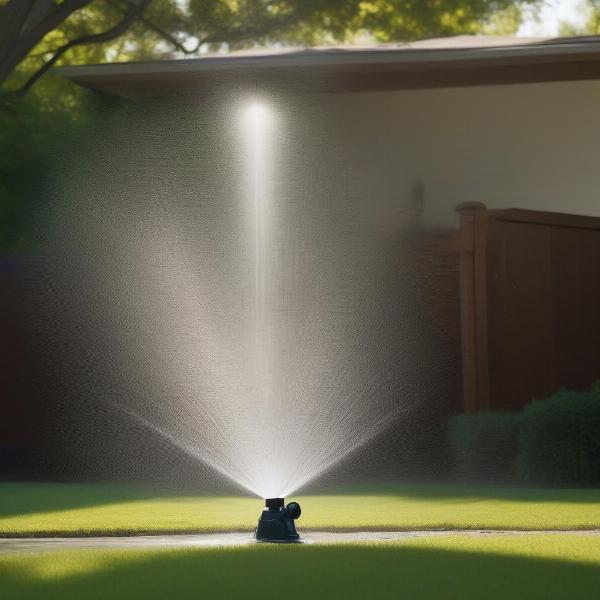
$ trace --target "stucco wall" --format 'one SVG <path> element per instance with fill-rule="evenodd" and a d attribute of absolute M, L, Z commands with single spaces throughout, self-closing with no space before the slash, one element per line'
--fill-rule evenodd
<path fill-rule="evenodd" d="M 354 94 L 324 98 L 323 102 L 342 133 L 346 167 L 352 193 L 385 195 L 403 202 L 410 196 L 413 185 L 420 180 L 425 186 L 425 215 L 429 222 L 452 223 L 454 206 L 462 201 L 482 201 L 492 208 L 516 207 L 596 215 L 600 215 L 600 81 L 572 82 Z"/>

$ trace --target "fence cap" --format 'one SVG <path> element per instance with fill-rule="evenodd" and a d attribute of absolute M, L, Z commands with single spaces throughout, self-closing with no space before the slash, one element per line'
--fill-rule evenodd
<path fill-rule="evenodd" d="M 456 211 L 459 212 L 469 211 L 482 210 L 487 210 L 486 205 L 482 202 L 462 202 L 456 206 Z"/>

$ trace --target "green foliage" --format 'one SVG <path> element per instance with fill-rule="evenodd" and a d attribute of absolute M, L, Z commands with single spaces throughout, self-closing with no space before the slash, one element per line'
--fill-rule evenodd
<path fill-rule="evenodd" d="M 581 0 L 579 7 L 578 7 L 584 20 L 582 25 L 577 25 L 567 21 L 561 21 L 559 27 L 559 33 L 560 37 L 586 36 L 591 36 L 600 35 L 600 0 Z"/>
<path fill-rule="evenodd" d="M 585 30 L 583 33 L 590 35 L 600 35 L 600 0 L 588 0 L 588 8 L 587 13 L 588 17 Z"/>
<path fill-rule="evenodd" d="M 519 449 L 519 416 L 511 413 L 480 412 L 482 413 L 458 415 L 453 417 L 450 422 L 449 431 L 450 443 L 453 450 L 458 475 L 462 478 L 473 481 L 509 481 L 514 478 L 517 456 Z"/>
<path fill-rule="evenodd" d="M 0 105 L 0 253 L 29 252 L 33 243 L 31 226 L 45 200 L 45 192 L 50 176 L 61 162 L 67 149 L 74 144 L 80 131 L 89 121 L 88 100 L 82 96 L 66 97 L 52 105 L 42 100 L 37 93 L 29 97 Z"/>
<path fill-rule="evenodd" d="M 590 485 L 600 483 L 600 382 L 595 382 L 589 391 L 579 392 L 562 389 L 547 399 L 530 402 L 520 413 L 509 414 L 486 412 L 469 415 L 459 415 L 452 418 L 449 425 L 450 443 L 454 453 L 458 475 L 471 480 L 517 481 L 534 484 L 567 485 Z"/>
<path fill-rule="evenodd" d="M 363 29 L 369 31 L 379 41 L 398 41 L 463 34 L 481 33 L 494 15 L 507 9 L 524 4 L 536 4 L 536 2 L 516 2 L 509 0 L 469 0 L 465 2 L 458 2 L 454 0 L 423 0 L 418 2 L 402 0 L 373 0 L 369 2 L 361 2 L 360 24 Z M 512 16 L 520 19 L 520 12 Z"/>
<path fill-rule="evenodd" d="M 482 27 L 481 32 L 486 35 L 505 36 L 516 34 L 523 19 L 523 11 L 521 6 L 515 4 L 495 13 L 491 16 L 486 24 Z"/>
<path fill-rule="evenodd" d="M 523 409 L 521 423 L 519 467 L 521 477 L 528 482 L 548 484 L 600 484 L 600 393 L 597 383 L 590 392 L 578 392 L 566 390 L 560 390 L 548 399 L 533 402 Z"/>

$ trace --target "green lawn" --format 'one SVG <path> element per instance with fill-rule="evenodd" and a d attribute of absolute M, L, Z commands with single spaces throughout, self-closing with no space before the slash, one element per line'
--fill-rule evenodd
<path fill-rule="evenodd" d="M 303 505 L 303 513 L 298 525 L 300 529 L 422 529 L 426 528 L 581 529 L 600 527 L 600 490 L 562 490 L 479 488 L 452 486 L 367 484 L 359 486 L 340 488 L 323 494 L 295 496 Z M 218 497 L 150 491 L 125 486 L 92 484 L 52 484 L 0 483 L 0 536 L 63 534 L 67 535 L 252 530 L 262 506 L 261 499 L 246 497 Z"/>
<path fill-rule="evenodd" d="M 600 580 L 600 538 L 583 534 L 533 535 L 472 538 L 458 535 L 374 545 L 352 544 L 333 546 L 295 546 L 255 545 L 233 548 L 209 548 L 192 550 L 43 552 L 36 554 L 0 555 L 0 598 L 87 599 L 162 599 L 297 598 L 375 599 L 379 598 L 452 599 L 484 598 L 488 600 L 513 598 L 542 599 L 588 599 L 597 597 Z"/>

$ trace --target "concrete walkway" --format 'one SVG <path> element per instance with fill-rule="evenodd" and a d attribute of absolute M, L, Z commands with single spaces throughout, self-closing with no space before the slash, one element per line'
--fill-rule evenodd
<path fill-rule="evenodd" d="M 77 549 L 149 549 L 186 548 L 218 546 L 237 546 L 255 543 L 250 532 L 244 533 L 221 533 L 174 535 L 132 536 L 126 537 L 108 536 L 104 537 L 0 538 L 0 553 L 31 552 Z M 569 534 L 588 535 L 600 535 L 600 530 L 542 531 L 490 530 L 426 530 L 416 531 L 376 532 L 378 531 L 336 532 L 316 531 L 301 533 L 302 542 L 308 544 L 321 544 L 363 542 L 371 542 L 375 543 L 398 540 L 405 540 L 422 537 L 457 535 L 480 536 L 530 535 L 534 534 L 555 535 Z"/>

